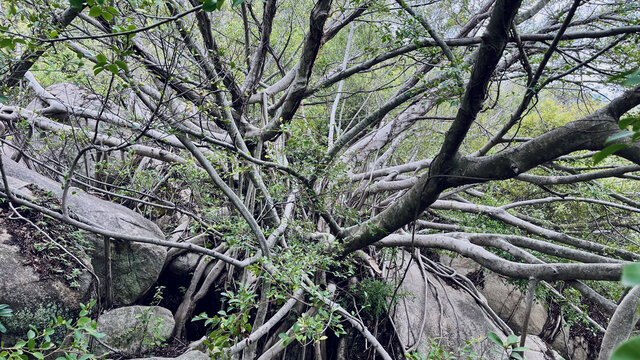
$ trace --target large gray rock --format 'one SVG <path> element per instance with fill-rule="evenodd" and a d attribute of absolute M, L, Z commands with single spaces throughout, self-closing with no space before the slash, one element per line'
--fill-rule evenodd
<path fill-rule="evenodd" d="M 488 316 L 468 293 L 460 289 L 455 289 L 433 275 L 427 272 L 424 278 L 415 260 L 410 262 L 408 269 L 406 265 L 409 261 L 409 255 L 405 252 L 401 252 L 395 264 L 387 264 L 387 276 L 391 279 L 400 279 L 407 271 L 398 293 L 402 295 L 392 312 L 392 317 L 401 342 L 408 347 L 412 346 L 421 353 L 428 353 L 431 339 L 437 339 L 438 345 L 448 351 L 457 351 L 467 347 L 466 353 L 473 352 L 482 356 L 486 359 L 500 359 L 499 355 L 491 352 L 497 347 L 485 337 L 490 332 L 494 332 L 505 337 L 500 329 Z M 467 341 L 471 341 L 470 350 L 467 346 Z"/>
<path fill-rule="evenodd" d="M 534 302 L 531 311 L 528 329 L 528 334 L 540 335 L 532 337 L 541 341 L 541 337 L 549 342 L 551 347 L 568 359 L 577 360 L 585 360 L 597 357 L 597 351 L 584 337 L 572 333 L 572 331 L 563 319 L 555 318 L 550 318 L 547 308 L 538 302 Z M 522 329 L 525 315 L 524 294 L 513 285 L 508 283 L 506 278 L 491 272 L 484 272 L 483 284 L 477 288 L 485 297 L 489 306 L 513 329 L 520 333 Z M 451 258 L 443 255 L 440 260 L 464 275 L 482 268 L 478 264 L 469 259 L 461 257 Z M 549 326 L 556 331 L 549 331 Z M 546 322 L 550 324 L 545 330 Z M 555 325 L 560 321 L 561 325 Z"/>
<path fill-rule="evenodd" d="M 168 264 L 167 269 L 173 276 L 187 280 L 192 276 L 190 275 L 196 268 L 202 254 L 190 253 L 185 253 L 178 256 L 172 261 Z"/>
<path fill-rule="evenodd" d="M 166 253 L 166 248 L 150 244 L 118 241 L 112 241 L 112 269 L 114 301 L 118 304 L 131 304 L 148 291 L 155 284 L 162 269 Z M 152 222 L 135 212 L 120 205 L 103 200 L 91 195 L 80 189 L 71 188 L 68 201 L 70 213 L 76 214 L 100 227 L 118 233 L 155 239 L 164 240 L 164 236 L 158 227 Z M 20 184 L 31 184 L 55 197 L 60 198 L 63 192 L 61 184 L 26 168 L 3 155 L 5 171 L 11 181 L 20 181 Z M 101 279 L 101 285 L 105 285 L 104 276 L 105 272 L 104 247 L 104 239 L 100 236 L 96 236 L 87 234 L 86 239 L 93 245 L 87 250 L 95 271 Z M 32 194 L 25 193 L 27 189 L 23 186 L 21 191 L 27 196 Z"/>
<path fill-rule="evenodd" d="M 156 306 L 130 306 L 115 309 L 105 313 L 98 317 L 97 324 L 97 330 L 106 335 L 101 340 L 112 348 L 122 353 L 130 356 L 137 355 L 143 355 L 155 346 L 165 342 L 171 336 L 175 323 L 171 312 L 167 309 Z M 101 355 L 107 352 L 107 349 L 98 344 L 93 348 L 94 354 Z"/>
<path fill-rule="evenodd" d="M 551 345 L 555 349 L 562 354 L 568 359 L 575 360 L 581 360 L 594 359 L 597 357 L 598 351 L 595 346 L 589 343 L 584 337 L 580 336 L 571 335 L 571 330 L 565 326 L 555 337 Z"/>
<path fill-rule="evenodd" d="M 422 354 L 427 354 L 435 343 L 446 351 L 454 353 L 459 358 L 465 358 L 473 353 L 486 360 L 502 360 L 504 354 L 495 353 L 502 349 L 487 339 L 487 333 L 494 332 L 504 340 L 508 337 L 504 333 L 485 312 L 475 299 L 464 290 L 450 286 L 441 279 L 425 271 L 426 280 L 415 259 L 410 262 L 408 253 L 402 252 L 398 256 L 395 264 L 387 264 L 387 277 L 398 279 L 404 277 L 398 293 L 405 295 L 400 297 L 392 315 L 399 338 L 405 347 L 413 347 Z M 526 360 L 558 360 L 562 358 L 537 336 L 531 335 L 526 338 L 525 347 L 529 349 L 524 353 Z"/>
<path fill-rule="evenodd" d="M 197 350 L 190 350 L 179 356 L 174 358 L 164 357 L 153 357 L 145 358 L 131 359 L 134 360 L 141 360 L 145 359 L 150 360 L 174 360 L 172 359 L 179 360 L 210 360 L 209 356 L 202 352 Z"/>
<path fill-rule="evenodd" d="M 564 359 L 546 343 L 539 337 L 534 335 L 528 335 L 526 339 L 524 347 L 527 349 L 523 354 L 521 353 L 526 360 L 559 360 Z M 507 357 L 507 350 L 502 349 L 502 354 L 497 358 L 506 359 Z M 513 347 L 519 347 L 520 337 L 518 337 L 517 342 Z M 502 337 L 503 343 L 506 338 Z"/>
<path fill-rule="evenodd" d="M 478 290 L 483 294 L 486 299 L 488 304 L 500 318 L 519 334 L 522 330 L 524 319 L 526 314 L 525 295 L 512 284 L 507 283 L 506 279 L 492 272 L 483 272 L 482 286 L 478 286 Z M 534 301 L 531 311 L 527 333 L 537 335 L 541 333 L 547 319 L 547 311 L 543 305 Z M 467 274 L 482 269 L 479 265 L 472 260 L 463 257 L 451 258 L 444 256 L 440 260 L 454 268 L 462 274 Z"/>
<path fill-rule="evenodd" d="M 559 360 L 563 358 L 547 344 L 539 337 L 534 335 L 528 335 L 525 343 L 525 347 L 530 350 L 525 351 L 524 356 L 525 360 Z"/>
<path fill-rule="evenodd" d="M 128 118 L 130 114 L 124 109 L 118 106 L 111 101 L 107 101 L 90 90 L 82 86 L 69 83 L 58 83 L 50 86 L 46 89 L 53 97 L 67 106 L 85 109 L 89 111 L 100 112 L 107 116 L 117 115 L 123 118 Z M 68 139 L 51 134 L 49 130 L 44 130 L 34 125 L 29 144 L 41 154 L 46 154 L 57 159 L 60 164 L 70 164 L 78 153 L 78 149 L 73 146 L 68 146 Z M 112 129 L 114 133 L 116 127 L 105 121 L 97 122 L 93 119 L 71 115 L 66 112 L 57 112 L 50 110 L 50 103 L 57 103 L 53 99 L 44 101 L 41 97 L 36 97 L 27 105 L 26 109 L 38 112 L 45 112 L 47 116 L 57 120 L 61 123 L 71 124 L 94 130 L 97 125 L 102 134 Z M 96 170 L 95 156 L 83 156 L 78 163 L 78 168 L 86 171 L 90 174 L 94 174 Z M 121 151 L 112 152 L 110 164 L 116 163 L 122 164 L 121 160 L 126 153 Z M 65 171 L 64 166 L 53 163 L 49 165 L 60 171 Z M 79 138 L 84 136 L 83 132 L 79 132 L 74 135 Z M 40 171 L 47 172 L 44 168 L 34 165 Z M 107 175 L 103 168 L 102 174 Z M 109 177 L 104 175 L 103 180 Z M 86 136 L 92 136 L 92 132 Z"/>
<path fill-rule="evenodd" d="M 8 229 L 0 224 L 0 304 L 8 304 L 14 312 L 14 317 L 4 317 L 0 319 L 7 329 L 7 334 L 0 334 L 0 339 L 9 345 L 19 339 L 26 339 L 26 333 L 29 329 L 29 324 L 41 329 L 47 327 L 53 318 L 59 316 L 65 319 L 74 318 L 80 310 L 80 304 L 89 302 L 93 290 L 91 274 L 87 271 L 82 269 L 79 264 L 72 263 L 68 266 L 78 267 L 80 273 L 74 280 L 74 285 L 72 289 L 70 282 L 59 276 L 44 276 L 36 271 L 30 262 L 21 252 L 16 240 L 9 232 L 19 230 L 15 228 Z M 81 259 L 91 271 L 91 264 L 86 256 Z M 58 334 L 61 338 L 64 334 Z"/>
<path fill-rule="evenodd" d="M 133 303 L 147 292 L 157 281 L 163 265 L 166 252 L 164 248 L 148 244 L 130 242 L 111 239 L 111 268 L 113 280 L 113 295 L 115 304 L 129 305 Z M 93 242 L 93 249 L 88 252 L 97 275 L 102 279 L 105 279 L 104 238 L 91 234 L 87 237 Z M 105 281 L 101 281 L 103 294 Z"/>

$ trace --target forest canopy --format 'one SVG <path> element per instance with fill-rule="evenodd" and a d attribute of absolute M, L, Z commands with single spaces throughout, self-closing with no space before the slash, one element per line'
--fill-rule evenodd
<path fill-rule="evenodd" d="M 206 334 L 211 357 L 274 359 L 289 347 L 293 358 L 308 356 L 325 359 L 427 357 L 426 350 L 403 340 L 396 326 L 398 301 L 414 296 L 401 285 L 412 265 L 441 279 L 453 278 L 474 290 L 485 274 L 496 274 L 527 296 L 529 312 L 532 300 L 560 304 L 562 326 L 580 323 L 591 342 L 589 358 L 607 359 L 613 349 L 631 334 L 638 315 L 621 316 L 640 301 L 640 287 L 626 288 L 619 283 L 624 265 L 640 260 L 640 195 L 636 181 L 640 180 L 640 117 L 635 107 L 640 104 L 640 7 L 635 1 L 547 0 L 325 0 L 311 1 L 275 0 L 127 0 L 0 0 L 0 117 L 3 214 L 21 211 L 84 233 L 96 234 L 109 250 L 114 242 L 147 244 L 168 250 L 152 285 L 160 286 L 169 263 L 188 252 L 196 255 L 194 267 L 184 272 L 173 314 L 176 326 L 172 338 L 193 340 Z M 161 237 L 122 232 L 100 225 L 73 201 L 79 191 L 131 209 L 159 226 Z M 20 165 L 61 183 L 58 193 L 23 197 L 12 178 L 21 175 Z M 442 259 L 470 258 L 482 276 L 474 283 Z M 504 335 L 527 335 L 528 313 L 522 329 L 493 316 Z M 110 274 L 104 276 L 104 309 L 124 303 L 112 294 Z M 195 316 L 211 325 L 208 331 L 189 325 Z M 420 331 L 435 325 L 416 314 Z M 149 299 L 142 296 L 128 303 L 143 303 Z"/>

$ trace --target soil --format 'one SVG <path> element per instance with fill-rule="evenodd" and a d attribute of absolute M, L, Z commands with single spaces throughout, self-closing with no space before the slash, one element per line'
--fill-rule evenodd
<path fill-rule="evenodd" d="M 175 338 L 172 342 L 168 343 L 164 346 L 155 348 L 145 357 L 161 357 L 174 358 L 179 356 L 186 352 L 189 345 Z M 126 357 L 115 358 L 119 360 L 127 359 Z M 135 356 L 130 358 L 136 358 Z"/>
<path fill-rule="evenodd" d="M 478 269 L 478 270 L 470 272 L 465 275 L 477 288 L 484 288 L 485 282 L 485 277 L 482 269 Z"/>
<path fill-rule="evenodd" d="M 69 284 L 75 276 L 73 273 L 77 266 L 69 255 L 53 243 L 41 232 L 28 222 L 16 215 L 6 201 L 0 205 L 0 228 L 4 229 L 12 236 L 8 244 L 17 246 L 21 255 L 26 259 L 24 264 L 32 267 L 42 280 L 57 279 Z M 34 223 L 44 232 L 74 255 L 84 256 L 82 248 L 76 244 L 74 238 L 70 235 L 77 230 L 39 212 L 22 207 L 16 208 L 20 215 Z M 47 199 L 48 206 L 56 206 L 57 199 Z"/>

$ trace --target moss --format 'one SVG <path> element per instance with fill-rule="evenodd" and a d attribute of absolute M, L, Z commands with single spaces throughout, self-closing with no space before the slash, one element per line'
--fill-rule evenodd
<path fill-rule="evenodd" d="M 50 327 L 51 321 L 59 316 L 65 319 L 75 319 L 80 310 L 79 308 L 75 310 L 67 307 L 59 303 L 51 301 L 44 301 L 35 307 L 29 308 L 25 308 L 15 311 L 13 317 L 3 318 L 3 322 L 7 329 L 7 333 L 1 338 L 5 343 L 10 344 L 22 339 L 26 339 L 26 332 L 30 329 L 30 325 L 34 326 L 39 332 L 44 329 Z M 51 337 L 55 341 L 61 341 L 65 334 L 60 329 Z"/>

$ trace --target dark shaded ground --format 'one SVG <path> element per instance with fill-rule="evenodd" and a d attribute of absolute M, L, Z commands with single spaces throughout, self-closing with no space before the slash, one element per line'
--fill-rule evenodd
<path fill-rule="evenodd" d="M 78 257 L 85 257 L 84 248 L 89 245 L 84 242 L 83 233 L 72 227 L 43 214 L 24 207 L 15 207 L 15 212 L 10 206 L 8 202 L 4 201 L 0 205 L 0 227 L 13 237 L 8 244 L 15 245 L 19 248 L 20 254 L 26 258 L 25 265 L 31 266 L 39 275 L 41 280 L 56 278 L 74 287 L 73 281 L 79 274 L 79 265 L 61 247 Z M 40 190 L 31 188 L 32 192 L 38 195 L 40 205 L 50 208 L 59 208 L 59 201 L 49 196 Z M 33 224 L 21 218 L 18 214 L 32 222 Z"/>

